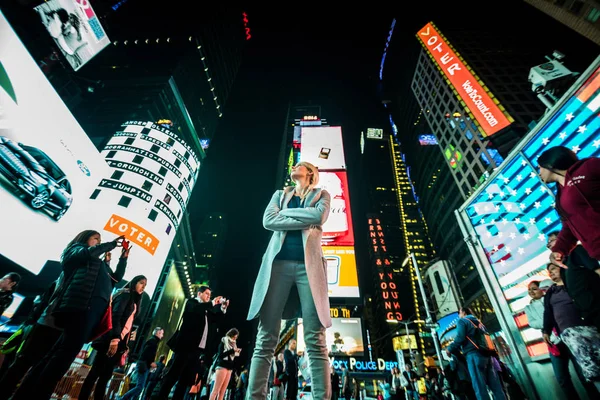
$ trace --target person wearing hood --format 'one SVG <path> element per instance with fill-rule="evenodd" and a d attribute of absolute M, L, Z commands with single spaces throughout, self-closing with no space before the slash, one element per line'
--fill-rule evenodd
<path fill-rule="evenodd" d="M 117 292 L 112 301 L 112 329 L 93 342 L 92 346 L 97 352 L 91 368 L 81 388 L 79 398 L 88 400 L 95 383 L 94 400 L 104 400 L 107 384 L 111 377 L 114 369 L 119 363 L 123 355 L 128 349 L 127 345 L 131 334 L 134 320 L 140 309 L 141 298 L 147 284 L 146 276 L 140 275 L 135 277 L 122 289 Z M 144 382 L 140 382 L 143 388 Z"/>
<path fill-rule="evenodd" d="M 600 158 L 588 158 L 580 160 L 574 152 L 564 146 L 557 146 L 544 151 L 538 159 L 540 178 L 546 183 L 556 183 L 557 192 L 555 202 L 555 207 L 562 221 L 562 228 L 552 248 L 551 261 L 561 263 L 575 248 L 579 241 L 587 252 L 596 262 L 596 270 L 600 269 L 598 262 L 600 258 L 600 195 Z"/>
<path fill-rule="evenodd" d="M 67 246 L 60 259 L 65 281 L 61 284 L 60 291 L 52 301 L 52 314 L 54 325 L 63 330 L 52 350 L 31 369 L 13 396 L 12 400 L 48 399 L 52 397 L 53 390 L 68 370 L 84 344 L 100 336 L 107 331 L 108 323 L 107 315 L 111 294 L 115 284 L 121 281 L 125 272 L 129 250 L 123 247 L 124 235 L 110 242 L 102 243 L 100 232 L 92 230 L 86 230 L 79 233 Z M 117 247 L 122 247 L 120 259 L 115 272 L 110 269 L 111 251 Z"/>
<path fill-rule="evenodd" d="M 240 355 L 241 349 L 237 347 L 236 342 L 239 332 L 236 328 L 231 328 L 221 340 L 215 358 L 215 382 L 210 395 L 210 400 L 221 400 L 223 399 L 229 383 L 234 367 L 234 359 Z"/>

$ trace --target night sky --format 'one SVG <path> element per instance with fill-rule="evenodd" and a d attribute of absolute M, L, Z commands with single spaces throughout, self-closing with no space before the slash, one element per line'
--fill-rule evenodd
<path fill-rule="evenodd" d="M 241 342 L 252 341 L 254 333 L 245 318 L 254 281 L 270 234 L 262 228 L 262 214 L 271 194 L 282 183 L 274 181 L 288 104 L 304 105 L 313 104 L 322 106 L 323 115 L 331 125 L 341 125 L 343 129 L 357 244 L 362 243 L 361 230 L 367 205 L 363 203 L 363 191 L 357 178 L 360 131 L 370 127 L 384 128 L 389 133 L 387 118 L 377 96 L 379 65 L 392 19 L 398 18 L 392 42 L 393 52 L 387 62 L 384 77 L 398 87 L 408 88 L 413 74 L 419 47 L 414 33 L 429 21 L 434 21 L 443 30 L 444 25 L 463 26 L 465 30 L 480 28 L 519 31 L 538 38 L 541 46 L 547 46 L 549 55 L 556 45 L 565 46 L 571 37 L 589 47 L 592 43 L 574 33 L 558 38 L 549 34 L 559 24 L 522 1 L 514 1 L 490 3 L 485 7 L 497 7 L 491 12 L 481 12 L 481 2 L 464 1 L 459 3 L 449 2 L 409 2 L 413 10 L 367 9 L 364 3 L 358 8 L 321 9 L 298 3 L 287 12 L 281 8 L 246 8 L 252 33 L 233 92 L 224 109 L 224 117 L 210 148 L 190 205 L 193 223 L 200 223 L 206 213 L 219 211 L 227 214 L 229 223 L 224 257 L 219 267 L 220 279 L 213 286 L 217 295 L 222 294 L 232 300 L 226 328 L 233 324 L 242 330 Z M 413 96 L 406 89 L 395 96 Z"/>

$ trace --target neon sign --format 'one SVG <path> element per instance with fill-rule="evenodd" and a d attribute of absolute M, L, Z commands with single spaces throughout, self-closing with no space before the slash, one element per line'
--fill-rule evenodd
<path fill-rule="evenodd" d="M 316 116 L 304 116 L 303 119 L 305 121 L 316 121 L 320 119 Z"/>
<path fill-rule="evenodd" d="M 400 311 L 400 304 L 398 300 L 399 297 L 396 284 L 393 278 L 393 273 L 390 267 L 391 263 L 387 255 L 387 247 L 382 227 L 379 218 L 368 218 L 369 232 L 369 236 L 371 240 L 371 248 L 377 268 L 377 274 L 379 279 L 378 284 L 381 291 L 381 295 L 386 315 L 386 320 L 391 320 L 402 321 L 403 317 Z"/>
<path fill-rule="evenodd" d="M 246 12 L 243 12 L 243 20 L 246 37 L 246 40 L 250 40 L 251 36 L 250 31 L 250 29 L 248 25 L 249 24 L 248 17 Z"/>

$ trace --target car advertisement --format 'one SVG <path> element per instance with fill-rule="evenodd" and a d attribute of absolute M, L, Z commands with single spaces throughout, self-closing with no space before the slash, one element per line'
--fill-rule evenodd
<path fill-rule="evenodd" d="M 110 41 L 91 5 L 89 0 L 49 0 L 34 8 L 43 24 L 61 52 L 73 69 L 77 71 L 104 48 L 109 45 Z"/>
<path fill-rule="evenodd" d="M 109 173 L 106 163 L 29 54 L 3 15 L 0 12 L 0 202 L 1 208 L 0 223 L 5 233 L 0 244 L 0 253 L 36 275 L 48 260 L 59 260 L 63 250 L 76 234 L 85 229 L 101 229 L 104 224 L 98 212 L 91 211 L 88 199 L 102 177 Z M 112 240 L 117 236 L 107 234 L 103 240 Z"/>

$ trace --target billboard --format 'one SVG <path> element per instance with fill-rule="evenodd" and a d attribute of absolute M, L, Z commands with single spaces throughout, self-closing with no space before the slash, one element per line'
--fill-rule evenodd
<path fill-rule="evenodd" d="M 445 348 L 452 342 L 453 342 L 456 336 L 456 328 L 459 317 L 458 311 L 447 315 L 437 320 L 438 326 L 436 332 L 440 342 L 441 347 Z"/>
<path fill-rule="evenodd" d="M 354 246 L 323 246 L 323 252 L 324 256 L 327 261 L 327 266 L 328 288 L 329 297 L 359 297 L 357 269 Z"/>
<path fill-rule="evenodd" d="M 368 128 L 367 131 L 367 139 L 383 139 L 383 129 L 372 128 Z"/>
<path fill-rule="evenodd" d="M 362 356 L 364 353 L 364 347 L 362 331 L 362 323 L 360 318 L 332 318 L 332 326 L 326 329 L 326 340 L 328 351 L 330 356 Z M 302 318 L 299 318 L 297 332 L 297 352 L 305 352 L 306 347 L 305 345 Z"/>
<path fill-rule="evenodd" d="M 100 230 L 104 224 L 100 215 L 101 204 L 94 210 L 88 200 L 98 183 L 109 172 L 106 163 L 29 54 L 2 14 L 0 13 L 0 208 L 0 225 L 4 230 L 0 244 L 0 253 L 34 274 L 38 274 L 48 260 L 58 261 L 65 247 L 78 232 L 87 229 Z M 115 235 L 105 235 L 105 241 L 114 239 Z M 23 244 L 31 244 L 31 249 L 25 249 Z"/>
<path fill-rule="evenodd" d="M 90 197 L 94 207 L 102 207 L 107 210 L 102 225 L 105 231 L 117 235 L 123 235 L 135 245 L 128 263 L 125 279 L 129 279 L 135 275 L 144 274 L 148 279 L 146 293 L 152 294 L 178 228 L 183 217 L 200 169 L 200 161 L 192 148 L 183 140 L 167 127 L 150 121 L 127 121 L 121 125 L 121 130 L 115 133 L 101 152 L 111 170 L 102 179 Z"/>
<path fill-rule="evenodd" d="M 455 286 L 452 281 L 449 264 L 448 261 L 440 260 L 428 267 L 425 274 L 430 294 L 435 303 L 436 314 L 436 318 L 441 318 L 448 314 L 458 312 L 459 310 L 458 297 L 459 297 L 455 291 Z"/>
<path fill-rule="evenodd" d="M 111 43 L 91 5 L 89 0 L 49 0 L 34 8 L 41 20 L 63 55 L 75 71 L 79 69 L 103 49 Z"/>
<path fill-rule="evenodd" d="M 458 94 L 481 128 L 485 136 L 490 136 L 510 125 L 514 121 L 511 117 L 487 88 L 474 74 L 461 57 L 457 55 L 449 43 L 433 23 L 429 22 L 417 33 L 417 37 L 446 78 Z"/>
<path fill-rule="evenodd" d="M 431 134 L 423 134 L 418 137 L 419 142 L 421 146 L 434 145 L 438 145 L 437 139 L 436 139 L 435 135 Z"/>
<path fill-rule="evenodd" d="M 345 170 L 346 166 L 343 147 L 341 126 L 322 126 L 320 127 L 302 127 L 301 132 L 301 161 L 306 161 L 316 166 L 321 170 Z"/>
<path fill-rule="evenodd" d="M 323 233 L 322 240 L 324 244 L 331 246 L 354 246 L 354 236 L 350 204 L 347 175 L 346 171 L 337 171 L 335 172 L 320 172 L 319 177 L 319 183 L 317 187 L 327 190 L 331 197 L 330 213 L 328 219 L 323 226 Z"/>
<path fill-rule="evenodd" d="M 150 336 L 152 330 L 157 327 L 163 328 L 165 332 L 164 336 L 165 340 L 163 340 L 159 343 L 156 358 L 163 354 L 167 355 L 170 352 L 166 342 L 174 334 L 176 330 L 184 309 L 186 297 L 176 269 L 175 265 L 171 265 L 169 273 L 167 277 L 161 297 L 154 315 L 153 322 L 148 333 Z"/>
<path fill-rule="evenodd" d="M 537 346 L 542 340 L 540 331 L 529 329 L 523 312 L 530 299 L 527 293 L 527 285 L 533 280 L 543 281 L 549 277 L 545 266 L 549 259 L 550 252 L 546 247 L 547 234 L 561 228 L 560 218 L 554 208 L 554 198 L 555 188 L 542 182 L 537 173 L 537 159 L 543 151 L 555 146 L 564 146 L 574 151 L 580 159 L 600 156 L 600 119 L 598 112 L 600 105 L 600 68 L 595 68 L 578 88 L 567 95 L 558 104 L 524 140 L 523 145 L 512 153 L 470 200 L 461 207 L 461 217 L 477 237 L 477 243 L 481 248 L 483 269 L 502 295 L 498 302 L 513 319 L 531 356 L 547 351 L 546 346 Z"/>

